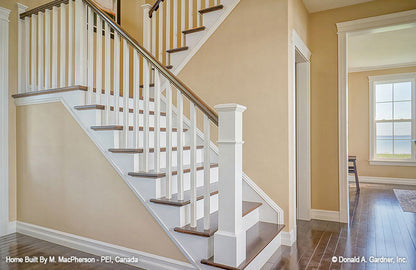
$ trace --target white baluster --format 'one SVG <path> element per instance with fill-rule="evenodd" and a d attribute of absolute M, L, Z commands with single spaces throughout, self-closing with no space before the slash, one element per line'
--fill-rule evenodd
<path fill-rule="evenodd" d="M 180 46 L 182 47 L 185 46 L 185 35 L 181 33 L 185 30 L 186 30 L 186 24 L 185 26 L 186 19 L 185 21 L 186 17 L 185 11 L 186 5 L 185 0 L 181 0 L 181 11 L 180 15 L 181 19 L 181 29 L 180 33 L 181 37 L 181 42 Z"/>
<path fill-rule="evenodd" d="M 164 29 L 163 20 L 164 16 L 163 9 L 163 2 L 160 2 L 158 11 L 159 25 L 158 29 L 159 37 L 158 36 L 159 51 L 158 60 L 163 63 L 163 35 Z"/>
<path fill-rule="evenodd" d="M 115 31 L 114 32 L 114 76 L 113 80 L 114 86 L 114 96 L 115 104 L 114 108 L 115 118 L 115 125 L 117 125 L 121 122 L 119 121 L 120 103 L 120 52 L 120 38 L 119 34 Z"/>
<path fill-rule="evenodd" d="M 58 9 L 55 5 L 52 10 L 52 62 L 52 88 L 57 88 L 58 86 Z"/>
<path fill-rule="evenodd" d="M 26 69 L 25 61 L 29 56 L 30 55 L 26 54 L 26 48 L 30 45 L 27 43 L 25 43 L 25 41 L 28 29 L 26 26 L 25 19 L 20 19 L 20 14 L 26 11 L 27 7 L 27 6 L 17 3 L 18 9 L 18 65 L 18 93 L 22 93 L 27 89 L 26 85 L 27 83 L 27 79 L 26 74 L 28 73 L 28 69 Z"/>
<path fill-rule="evenodd" d="M 199 14 L 199 10 L 201 10 L 201 1 L 203 0 L 197 0 L 197 12 L 196 10 L 197 18 L 197 27 L 201 26 L 201 15 Z"/>
<path fill-rule="evenodd" d="M 111 79 L 110 81 L 111 71 L 111 55 L 110 51 L 111 47 L 110 38 L 110 29 L 109 25 L 105 22 L 105 124 L 107 125 L 109 124 L 110 110 L 110 91 L 111 91 L 110 87 Z"/>
<path fill-rule="evenodd" d="M 214 3 L 215 1 L 215 5 L 219 5 L 219 0 L 215 0 Z"/>
<path fill-rule="evenodd" d="M 133 55 L 133 100 L 134 98 L 133 104 L 134 102 L 133 109 L 134 117 L 133 121 L 134 137 L 133 142 L 134 140 L 134 145 L 133 143 L 134 148 L 139 148 L 139 126 L 140 128 L 139 117 L 140 113 L 139 112 L 140 88 L 139 86 L 140 82 L 140 66 L 139 55 L 137 51 L 138 50 L 134 50 Z M 139 170 L 134 170 L 137 171 Z"/>
<path fill-rule="evenodd" d="M 178 43 L 178 0 L 173 0 L 173 48 L 176 48 Z"/>
<path fill-rule="evenodd" d="M 183 169 L 183 96 L 182 94 L 178 89 L 177 94 L 177 169 L 178 173 L 177 174 L 178 196 L 178 200 L 184 200 L 184 192 Z"/>
<path fill-rule="evenodd" d="M 205 0 L 205 9 L 209 7 L 209 3 L 210 1 L 209 0 Z M 199 11 L 198 10 L 198 12 L 199 12 Z"/>
<path fill-rule="evenodd" d="M 101 104 L 102 84 L 102 23 L 103 23 L 101 18 L 97 15 L 97 19 L 96 46 L 96 104 Z"/>
<path fill-rule="evenodd" d="M 190 226 L 194 229 L 197 225 L 197 206 L 196 208 L 197 197 L 196 190 L 197 192 L 196 179 L 196 123 L 197 119 L 196 118 L 196 109 L 194 104 L 190 101 L 190 119 L 191 123 L 190 134 L 191 138 L 190 139 L 190 151 L 191 149 L 190 156 L 191 154 L 190 163 L 190 174 L 191 190 L 190 211 L 190 215 L 191 221 Z"/>
<path fill-rule="evenodd" d="M 50 77 L 51 71 L 51 20 L 50 11 L 49 9 L 45 11 L 45 88 L 47 89 L 51 88 L 50 85 L 50 81 L 51 81 Z"/>
<path fill-rule="evenodd" d="M 153 15 L 151 19 L 151 33 L 152 38 L 151 51 L 154 56 L 156 56 L 156 35 L 157 31 L 156 20 L 156 15 L 154 12 Z"/>
<path fill-rule="evenodd" d="M 170 83 L 168 81 L 166 89 L 166 198 L 171 200 L 172 196 L 172 88 Z"/>
<path fill-rule="evenodd" d="M 150 4 L 145 4 L 141 6 L 143 10 L 143 43 L 145 48 L 149 51 L 151 50 L 151 20 L 149 16 L 149 13 L 151 6 Z"/>
<path fill-rule="evenodd" d="M 189 29 L 193 28 L 193 0 L 188 0 L 188 28 Z"/>
<path fill-rule="evenodd" d="M 44 15 L 41 11 L 38 14 L 38 89 L 40 90 L 44 89 Z"/>
<path fill-rule="evenodd" d="M 25 44 L 25 56 L 24 61 L 25 71 L 25 84 L 24 88 L 25 92 L 29 91 L 30 85 L 30 17 L 26 17 L 24 22 L 25 26 L 25 36 L 24 40 Z"/>
<path fill-rule="evenodd" d="M 66 83 L 66 32 L 66 25 L 67 21 L 66 16 L 66 6 L 63 2 L 60 7 L 60 87 L 65 87 Z"/>
<path fill-rule="evenodd" d="M 204 229 L 209 231 L 210 227 L 210 121 L 206 115 L 204 115 Z"/>
<path fill-rule="evenodd" d="M 37 34 L 37 15 L 32 15 L 31 22 L 32 26 L 31 27 L 31 91 L 35 91 L 38 89 L 37 84 L 36 78 L 37 72 L 37 54 L 36 50 L 37 46 L 37 38 L 36 40 Z"/>
<path fill-rule="evenodd" d="M 155 172 L 159 172 L 160 170 L 160 100 L 161 86 L 161 82 L 159 72 L 160 71 L 155 68 L 155 76 L 154 97 L 154 108 L 155 106 L 154 119 L 154 152 Z"/>
<path fill-rule="evenodd" d="M 68 86 L 70 86 L 74 85 L 74 2 L 71 0 L 68 5 Z"/>
<path fill-rule="evenodd" d="M 166 50 L 168 50 L 172 47 L 170 47 L 171 40 L 170 31 L 171 13 L 170 0 L 166 1 Z M 166 65 L 169 64 L 169 55 L 170 54 L 166 53 L 166 62 L 165 60 Z"/>
<path fill-rule="evenodd" d="M 239 266 L 246 256 L 246 233 L 243 229 L 242 210 L 242 147 L 243 143 L 242 138 L 242 114 L 246 107 L 236 104 L 222 104 L 214 107 L 219 113 L 218 143 L 219 147 L 219 169 L 218 230 L 214 235 L 214 254 L 215 262 L 218 263 L 235 267 Z"/>
<path fill-rule="evenodd" d="M 75 0 L 75 84 L 79 85 L 83 85 L 85 82 L 85 76 L 86 54 L 86 48 L 87 50 L 86 41 L 86 19 L 85 8 L 84 4 L 82 0 Z"/>
<path fill-rule="evenodd" d="M 144 59 L 143 68 L 143 82 L 144 88 L 143 92 L 144 112 L 144 128 L 143 126 L 144 134 L 143 140 L 144 156 L 144 171 L 147 172 L 149 171 L 149 142 L 150 138 L 149 129 L 149 94 L 150 74 L 150 70 L 148 60 Z"/>
<path fill-rule="evenodd" d="M 94 36 L 93 28 L 94 16 L 93 12 L 91 8 L 88 8 L 88 56 L 87 54 L 88 60 L 88 68 L 87 72 L 88 80 L 87 104 L 92 104 L 92 100 L 94 83 L 93 78 L 94 78 L 93 69 L 94 68 L 93 63 L 94 59 L 93 34 Z M 98 94 L 98 89 L 97 91 L 97 96 Z"/>
<path fill-rule="evenodd" d="M 129 47 L 127 41 L 123 39 L 123 100 L 123 122 L 124 126 L 123 130 L 124 138 L 123 136 L 124 144 L 125 148 L 128 148 L 128 144 L 129 124 Z"/>

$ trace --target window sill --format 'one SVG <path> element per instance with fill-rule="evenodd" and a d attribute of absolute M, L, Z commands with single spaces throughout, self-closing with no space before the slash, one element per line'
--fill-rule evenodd
<path fill-rule="evenodd" d="M 416 166 L 416 161 L 414 160 L 371 160 L 369 161 L 370 165 L 378 165 L 395 166 Z"/>

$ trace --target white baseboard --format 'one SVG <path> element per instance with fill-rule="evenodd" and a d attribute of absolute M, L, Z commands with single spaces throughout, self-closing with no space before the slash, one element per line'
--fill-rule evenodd
<path fill-rule="evenodd" d="M 281 244 L 287 246 L 292 246 L 296 241 L 296 231 L 294 230 L 289 231 L 291 232 L 282 231 L 281 234 Z"/>
<path fill-rule="evenodd" d="M 7 234 L 17 233 L 16 232 L 16 226 L 17 222 L 15 221 L 11 221 L 13 222 L 9 222 L 7 230 Z"/>
<path fill-rule="evenodd" d="M 362 183 L 368 183 L 383 184 L 387 184 L 406 185 L 416 185 L 416 179 L 398 178 L 379 177 L 367 176 L 359 176 L 359 182 Z M 348 179 L 350 183 L 351 182 L 355 182 L 355 178 L 353 175 L 349 175 Z"/>
<path fill-rule="evenodd" d="M 322 210 L 316 209 L 311 209 L 311 219 L 323 220 L 325 221 L 340 222 L 340 216 L 339 211 Z"/>
<path fill-rule="evenodd" d="M 16 226 L 17 232 L 47 241 L 51 242 L 98 256 L 110 256 L 114 258 L 116 256 L 129 258 L 133 257 L 138 258 L 139 263 L 128 263 L 130 265 L 146 269 L 159 270 L 186 270 L 195 269 L 193 265 L 172 259 L 159 256 L 131 249 L 103 242 L 63 232 L 39 226 L 18 221 Z"/>

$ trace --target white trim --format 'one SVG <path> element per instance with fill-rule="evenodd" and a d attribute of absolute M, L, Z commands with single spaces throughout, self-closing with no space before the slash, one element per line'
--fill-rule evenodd
<path fill-rule="evenodd" d="M 315 209 L 311 209 L 311 217 L 312 219 L 328 221 L 335 222 L 341 222 L 340 219 L 340 212 L 336 211 L 325 210 Z"/>
<path fill-rule="evenodd" d="M 290 232 L 282 231 L 281 234 L 281 244 L 287 246 L 292 246 L 296 241 L 296 230 L 291 230 Z"/>
<path fill-rule="evenodd" d="M 364 176 L 359 176 L 359 182 L 362 183 L 386 184 L 403 185 L 416 185 L 416 179 L 402 178 L 394 178 L 384 177 Z M 352 174 L 349 177 L 349 182 L 355 182 L 355 178 Z"/>
<path fill-rule="evenodd" d="M 293 204 L 294 206 L 293 213 L 294 211 L 292 223 L 296 225 L 296 220 L 299 213 L 299 219 L 310 220 L 309 214 L 311 206 L 311 171 L 310 162 L 311 158 L 310 151 L 310 62 L 311 52 L 294 29 L 292 31 L 291 50 L 292 56 L 290 65 L 292 72 L 292 85 L 289 90 L 289 143 L 289 185 L 292 192 Z M 301 72 L 296 81 L 296 51 L 302 56 L 304 62 L 298 65 L 304 65 L 297 69 Z M 296 184 L 298 174 L 301 178 L 302 184 Z M 303 126 L 297 126 L 297 122 L 296 117 L 303 120 L 298 124 Z M 302 158 L 298 158 L 297 152 L 305 154 Z M 296 90 L 301 90 L 302 94 L 296 96 Z M 304 104 L 297 110 L 296 104 Z M 297 193 L 297 186 L 303 187 Z M 297 146 L 302 147 L 302 149 L 297 149 Z M 304 131 L 301 133 L 295 129 Z M 299 89 L 296 88 L 299 83 Z M 299 203 L 299 207 L 295 206 Z M 299 210 L 297 214 L 297 207 Z"/>
<path fill-rule="evenodd" d="M 348 158 L 348 144 L 347 140 L 348 128 L 348 61 L 347 57 L 348 51 L 348 35 L 366 32 L 383 31 L 387 31 L 393 27 L 397 28 L 397 25 L 403 25 L 400 27 L 409 27 L 409 24 L 416 24 L 416 9 L 407 11 L 372 17 L 344 22 L 337 23 L 338 37 L 338 123 L 339 145 L 339 180 L 340 218 L 341 222 L 348 222 L 349 214 L 349 199 L 347 174 Z"/>
<path fill-rule="evenodd" d="M 163 270 L 172 270 L 176 269 L 180 270 L 185 269 L 195 269 L 194 265 L 172 259 L 131 249 L 84 237 L 51 229 L 44 227 L 18 221 L 17 224 L 17 232 L 23 234 L 68 247 L 99 256 L 112 256 L 113 258 L 117 256 L 124 257 L 135 257 L 139 259 L 139 263 L 127 263 L 130 265 L 146 269 Z"/>
<path fill-rule="evenodd" d="M 17 233 L 16 232 L 16 227 L 17 221 L 12 221 L 8 223 L 7 234 Z"/>
<path fill-rule="evenodd" d="M 9 164 L 8 157 L 9 153 L 8 149 L 9 145 L 9 128 L 8 113 L 9 107 L 8 103 L 9 93 L 9 86 L 8 82 L 9 72 L 9 26 L 9 19 L 10 10 L 0 7 L 0 139 L 0 165 L 1 163 L 0 172 L 0 236 L 6 235 L 9 222 Z"/>
<path fill-rule="evenodd" d="M 224 11 L 211 27 L 209 28 L 205 34 L 199 41 L 190 51 L 182 61 L 173 71 L 174 76 L 179 74 L 179 73 L 186 65 L 190 60 L 199 50 L 211 36 L 225 20 L 237 5 L 240 1 L 241 0 L 235 0 L 229 5 L 224 7 Z"/>
<path fill-rule="evenodd" d="M 371 160 L 369 161 L 370 165 L 383 166 L 416 166 L 416 161 L 398 160 Z"/>
<path fill-rule="evenodd" d="M 407 63 L 402 63 L 383 65 L 373 66 L 355 67 L 349 67 L 349 68 L 348 72 L 351 73 L 357 72 L 372 71 L 376 70 L 393 69 L 397 68 L 414 67 L 416 66 L 416 62 L 409 62 Z"/>
<path fill-rule="evenodd" d="M 416 22 L 416 9 L 411 10 L 383 15 L 354 20 L 350 21 L 337 23 L 338 34 L 339 33 L 355 32 L 362 31 L 367 31 L 374 32 L 376 28 L 378 32 L 383 31 L 388 31 L 394 25 L 403 25 L 403 27 L 408 27 L 407 23 L 408 24 L 412 24 Z"/>

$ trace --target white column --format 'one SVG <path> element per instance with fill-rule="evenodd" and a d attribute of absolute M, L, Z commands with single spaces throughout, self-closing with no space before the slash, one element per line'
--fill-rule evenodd
<path fill-rule="evenodd" d="M 0 237 L 8 234 L 9 216 L 9 196 L 8 153 L 8 134 L 9 130 L 8 123 L 8 100 L 9 96 L 8 75 L 9 68 L 8 64 L 9 54 L 9 18 L 10 10 L 0 7 L 0 138 L 2 138 L 0 141 Z"/>
<path fill-rule="evenodd" d="M 60 9 L 60 87 L 65 87 L 66 83 L 66 33 L 67 35 L 66 26 L 67 21 L 66 12 L 66 6 L 65 4 L 61 4 Z"/>
<path fill-rule="evenodd" d="M 216 263 L 237 267 L 245 260 L 246 254 L 246 233 L 243 229 L 242 222 L 242 142 L 242 113 L 245 111 L 246 107 L 236 104 L 222 104 L 215 107 L 219 114 L 218 142 L 219 148 L 219 199 L 218 222 L 218 230 L 214 236 L 214 259 Z"/>
<path fill-rule="evenodd" d="M 21 93 L 25 92 L 27 88 L 26 87 L 26 82 L 27 84 L 26 77 L 26 73 L 28 73 L 28 70 L 26 69 L 25 60 L 30 55 L 26 55 L 26 48 L 30 45 L 24 41 L 25 37 L 27 33 L 26 33 L 29 29 L 25 27 L 25 19 L 21 20 L 19 15 L 27 10 L 28 7 L 19 3 L 17 3 L 18 11 L 18 71 L 19 69 L 18 76 L 18 92 Z"/>
<path fill-rule="evenodd" d="M 54 6 L 52 9 L 52 77 L 51 75 L 52 81 L 52 88 L 57 88 L 58 86 L 58 7 Z"/>
<path fill-rule="evenodd" d="M 145 4 L 141 6 L 143 10 L 143 43 L 146 50 L 150 51 L 151 49 L 151 28 L 150 30 L 151 22 L 151 18 L 149 17 L 149 13 L 151 6 L 150 4 Z"/>

